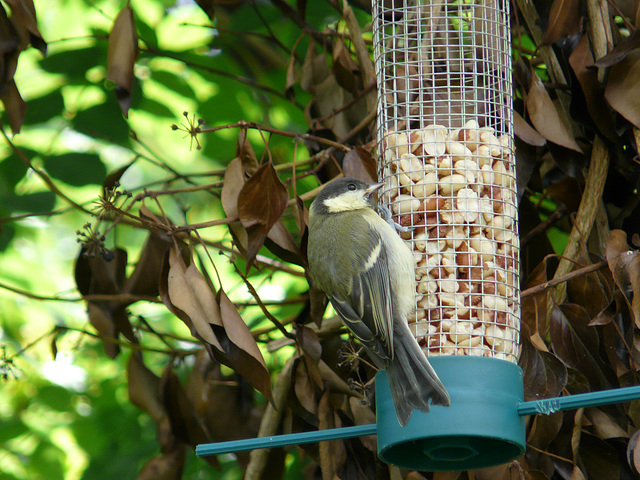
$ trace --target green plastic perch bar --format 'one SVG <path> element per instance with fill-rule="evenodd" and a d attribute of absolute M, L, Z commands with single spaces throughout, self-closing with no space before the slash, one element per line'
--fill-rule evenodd
<path fill-rule="evenodd" d="M 377 424 L 366 425 L 315 431 L 225 442 L 198 445 L 196 449 L 196 455 L 201 457 L 219 454 L 250 450 L 261 448 L 269 448 L 337 439 L 357 437 L 377 433 Z M 540 400 L 523 402 L 518 405 L 517 411 L 520 416 L 539 414 L 549 414 L 559 411 L 625 402 L 640 399 L 640 385 L 612 390 L 608 390 Z"/>

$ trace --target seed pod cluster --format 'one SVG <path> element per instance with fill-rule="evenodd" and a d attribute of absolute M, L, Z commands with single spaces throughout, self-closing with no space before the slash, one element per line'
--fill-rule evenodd
<path fill-rule="evenodd" d="M 516 362 L 518 357 L 520 308 L 519 293 L 519 239 L 517 229 L 517 205 L 513 139 L 508 135 L 497 136 L 492 128 L 480 126 L 473 119 L 457 130 L 438 125 L 430 125 L 420 130 L 385 132 L 382 143 L 382 177 L 385 181 L 380 202 L 389 206 L 394 222 L 410 229 L 400 234 L 413 250 L 416 265 L 417 295 L 415 318 L 410 319 L 410 327 L 427 355 L 473 355 L 494 357 Z"/>

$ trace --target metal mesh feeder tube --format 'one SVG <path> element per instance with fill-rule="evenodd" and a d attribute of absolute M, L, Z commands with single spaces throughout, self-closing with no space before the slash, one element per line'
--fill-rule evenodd
<path fill-rule="evenodd" d="M 417 286 L 415 316 L 409 320 L 410 328 L 451 395 L 451 407 L 433 407 L 429 413 L 414 412 L 408 427 L 400 428 L 389 400 L 385 374 L 377 377 L 378 448 L 381 459 L 402 466 L 427 470 L 461 470 L 505 462 L 520 455 L 525 449 L 525 428 L 515 409 L 522 398 L 522 373 L 518 365 L 520 325 L 519 258 L 509 27 L 509 3 L 505 0 L 462 1 L 408 0 L 389 2 L 373 0 L 373 40 L 378 92 L 378 130 L 379 175 L 384 184 L 379 199 L 399 225 L 406 228 L 401 234 L 414 253 Z M 508 458 L 497 458 L 493 453 L 502 444 Z"/>

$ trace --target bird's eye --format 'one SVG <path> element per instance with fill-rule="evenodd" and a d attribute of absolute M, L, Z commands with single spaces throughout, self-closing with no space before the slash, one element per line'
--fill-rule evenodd
<path fill-rule="evenodd" d="M 357 187 L 356 186 L 354 183 L 349 183 L 351 184 L 348 184 L 347 188 L 352 191 L 356 190 Z"/>

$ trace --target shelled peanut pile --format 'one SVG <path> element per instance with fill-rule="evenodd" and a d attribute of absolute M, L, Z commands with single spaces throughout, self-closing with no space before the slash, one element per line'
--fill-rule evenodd
<path fill-rule="evenodd" d="M 403 227 L 413 227 L 400 234 L 413 250 L 416 264 L 417 306 L 415 317 L 410 320 L 410 327 L 427 355 L 473 355 L 494 357 L 516 362 L 519 342 L 519 240 L 516 221 L 517 209 L 513 139 L 508 135 L 497 136 L 492 128 L 480 126 L 472 119 L 459 129 L 451 129 L 438 125 L 430 125 L 421 130 L 386 132 L 383 137 L 382 176 L 385 182 L 381 201 L 390 206 L 394 221 Z"/>

